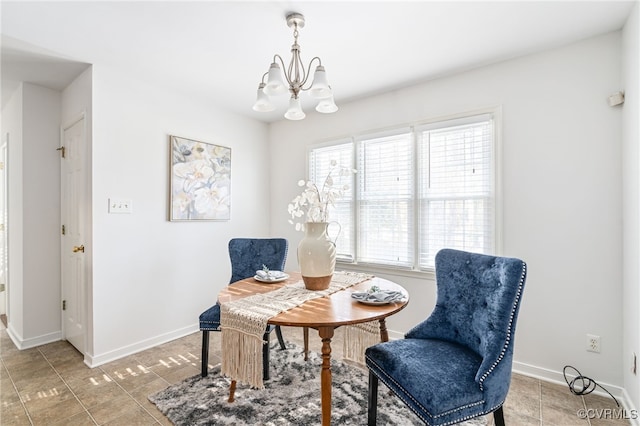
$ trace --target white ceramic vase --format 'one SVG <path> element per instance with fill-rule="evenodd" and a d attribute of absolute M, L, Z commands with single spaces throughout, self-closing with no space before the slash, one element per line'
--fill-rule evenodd
<path fill-rule="evenodd" d="M 298 261 L 305 287 L 310 290 L 323 290 L 328 288 L 335 268 L 336 258 L 336 248 L 335 243 L 331 240 L 327 234 L 328 222 L 307 222 L 305 225 L 305 235 L 298 245 Z"/>

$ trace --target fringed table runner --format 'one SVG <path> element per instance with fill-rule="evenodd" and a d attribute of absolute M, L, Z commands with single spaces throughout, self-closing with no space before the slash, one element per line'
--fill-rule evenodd
<path fill-rule="evenodd" d="M 361 365 L 365 365 L 365 360 L 364 353 L 367 348 L 376 344 L 381 341 L 379 320 L 350 325 L 344 328 L 343 351 L 343 355 L 344 359 L 353 361 Z"/>
<path fill-rule="evenodd" d="M 301 305 L 309 300 L 324 297 L 362 282 L 374 276 L 366 274 L 351 272 L 335 272 L 328 289 L 319 291 L 310 291 L 305 288 L 302 280 L 293 284 L 285 286 L 271 292 L 254 295 L 227 303 L 221 303 L 222 354 L 221 365 L 221 374 L 239 382 L 260 389 L 264 388 L 263 379 L 263 365 L 262 354 L 263 338 L 269 319 L 278 314 Z"/>

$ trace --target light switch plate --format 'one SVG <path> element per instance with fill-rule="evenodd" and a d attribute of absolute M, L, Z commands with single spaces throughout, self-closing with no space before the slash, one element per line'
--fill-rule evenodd
<path fill-rule="evenodd" d="M 109 207 L 108 212 L 114 214 L 128 214 L 132 213 L 132 200 L 128 199 L 123 199 L 109 198 Z"/>

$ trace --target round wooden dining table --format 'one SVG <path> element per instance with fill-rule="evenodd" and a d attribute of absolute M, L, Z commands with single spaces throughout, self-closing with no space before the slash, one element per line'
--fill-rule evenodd
<path fill-rule="evenodd" d="M 332 375 L 330 366 L 331 350 L 331 343 L 335 329 L 341 326 L 351 325 L 379 320 L 381 341 L 388 341 L 388 334 L 385 319 L 405 308 L 409 300 L 408 292 L 401 285 L 379 277 L 374 277 L 360 283 L 324 297 L 316 298 L 308 301 L 299 306 L 276 315 L 269 320 L 269 324 L 284 326 L 303 327 L 305 331 L 305 347 L 307 347 L 308 329 L 316 329 L 322 342 L 321 393 L 322 425 L 330 425 L 331 419 L 331 397 Z M 257 294 L 273 291 L 286 285 L 290 285 L 301 281 L 301 273 L 294 272 L 289 274 L 289 278 L 281 282 L 265 283 L 249 278 L 235 282 L 224 288 L 219 294 L 218 299 L 220 303 L 229 302 Z M 405 297 L 400 301 L 386 304 L 372 305 L 361 303 L 351 297 L 351 293 L 366 291 L 375 285 L 382 290 L 390 290 L 402 292 Z"/>

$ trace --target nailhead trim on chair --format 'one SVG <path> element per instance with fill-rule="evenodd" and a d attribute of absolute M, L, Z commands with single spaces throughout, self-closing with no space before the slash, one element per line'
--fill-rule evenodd
<path fill-rule="evenodd" d="M 428 420 L 420 413 L 413 409 L 405 398 L 406 396 L 425 412 L 429 413 L 432 419 L 436 419 L 467 408 L 484 404 L 484 400 L 462 406 L 437 415 L 434 415 L 418 401 L 410 395 L 401 395 L 394 392 L 412 411 L 426 423 L 429 424 Z M 404 388 L 400 384 L 387 374 L 383 370 L 378 364 L 369 357 L 366 358 L 379 369 L 381 374 L 390 382 L 394 383 L 398 388 Z M 454 424 L 462 421 L 482 415 L 487 414 L 486 412 L 479 414 L 456 420 L 456 421 L 444 424 L 442 426 Z"/>
<path fill-rule="evenodd" d="M 483 382 L 492 372 L 502 360 L 508 348 L 511 341 L 512 328 L 515 315 L 519 302 L 523 287 L 526 274 L 526 263 L 523 262 L 521 276 L 510 316 L 506 340 L 504 345 L 498 358 L 491 366 L 481 377 L 479 381 L 480 389 L 483 390 Z"/>
<path fill-rule="evenodd" d="M 512 329 L 515 315 L 522 292 L 526 275 L 526 263 L 522 262 L 522 269 L 521 276 L 515 298 L 510 315 L 505 343 L 498 358 L 491 366 L 481 377 L 479 381 L 480 390 L 484 392 L 483 383 L 486 379 L 503 359 L 505 354 L 508 349 L 511 342 Z M 423 415 L 412 408 L 406 397 L 412 401 L 415 405 L 420 407 L 424 412 L 429 413 L 434 420 L 458 411 L 471 407 L 484 404 L 485 400 L 470 404 L 436 415 L 431 415 L 430 411 L 427 409 L 410 395 L 401 395 L 394 392 L 421 420 L 428 424 L 430 423 Z M 489 410 L 444 423 L 438 426 L 449 426 L 464 421 L 484 415 L 491 414 L 504 405 L 504 400 L 500 403 Z M 404 388 L 391 377 L 374 361 L 370 357 L 366 357 L 369 362 L 377 367 L 380 372 L 381 376 L 375 375 L 379 377 L 384 376 L 386 380 L 395 384 L 399 389 Z"/>

